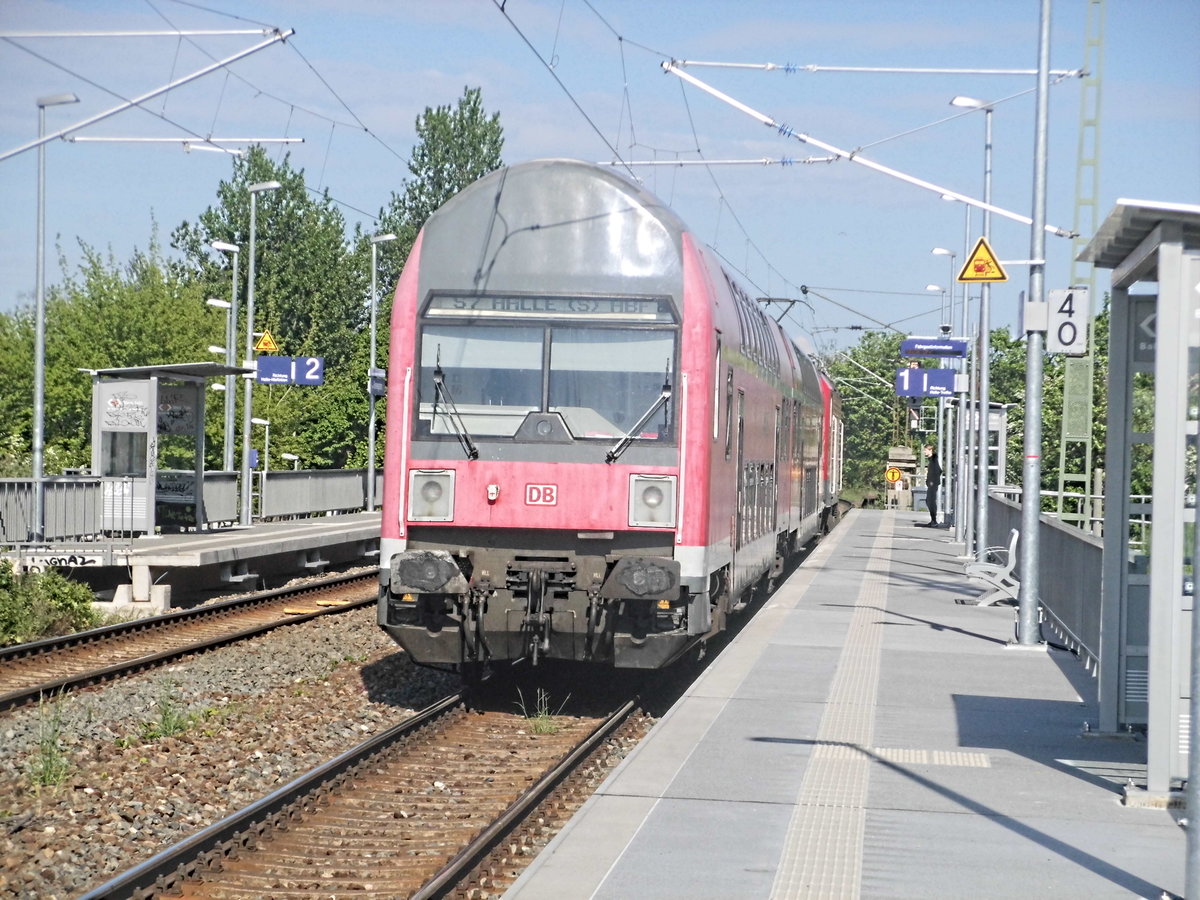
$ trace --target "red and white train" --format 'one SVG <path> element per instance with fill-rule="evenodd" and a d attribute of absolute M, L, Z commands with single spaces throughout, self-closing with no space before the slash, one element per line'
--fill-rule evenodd
<path fill-rule="evenodd" d="M 474 673 L 491 661 L 551 658 L 634 668 L 660 668 L 725 627 L 726 620 L 783 570 L 786 560 L 817 534 L 837 506 L 842 458 L 841 405 L 833 385 L 727 273 L 669 208 L 645 190 L 609 169 L 576 161 L 542 160 L 496 170 L 458 194 L 430 217 L 412 249 L 396 290 L 391 325 L 378 623 L 418 662 Z"/>

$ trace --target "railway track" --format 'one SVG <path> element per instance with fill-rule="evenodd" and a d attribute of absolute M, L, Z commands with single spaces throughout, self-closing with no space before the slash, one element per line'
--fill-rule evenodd
<path fill-rule="evenodd" d="M 614 740 L 635 743 L 649 726 L 630 701 L 606 718 L 526 717 L 517 713 L 466 709 L 461 695 L 454 695 L 143 863 L 84 896 L 92 899 L 126 897 L 240 898 L 387 897 L 495 896 L 512 874 L 512 841 L 527 845 L 528 839 L 510 837 L 540 804 L 566 809 L 550 796 L 592 755 Z M 537 734 L 537 722 L 552 722 L 553 728 Z"/>
<path fill-rule="evenodd" d="M 94 684 L 257 635 L 276 627 L 374 603 L 377 593 L 374 573 L 338 576 L 298 586 L 267 591 L 204 606 L 0 650 L 0 710 L 38 701 L 39 697 Z"/>

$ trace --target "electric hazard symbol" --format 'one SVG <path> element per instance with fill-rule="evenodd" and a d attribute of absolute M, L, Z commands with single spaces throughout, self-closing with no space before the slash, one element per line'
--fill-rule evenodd
<path fill-rule="evenodd" d="M 1007 281 L 1008 277 L 985 238 L 981 237 L 955 280 L 960 283 L 1003 282 Z"/>
<path fill-rule="evenodd" d="M 261 353 L 275 353 L 279 351 L 279 347 L 269 330 L 263 332 L 261 336 L 254 346 L 255 351 Z"/>

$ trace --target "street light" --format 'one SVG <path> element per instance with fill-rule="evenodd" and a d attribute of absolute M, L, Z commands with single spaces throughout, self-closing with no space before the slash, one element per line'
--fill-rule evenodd
<path fill-rule="evenodd" d="M 250 422 L 254 425 L 258 425 L 264 427 L 265 436 L 264 441 L 264 456 L 262 469 L 264 476 L 269 470 L 269 435 L 271 422 L 267 419 L 257 417 L 253 417 Z"/>
<path fill-rule="evenodd" d="M 253 361 L 254 346 L 255 276 L 256 201 L 258 193 L 278 189 L 283 186 L 277 181 L 268 181 L 249 185 L 250 201 L 249 251 L 248 272 L 247 305 L 245 356 L 245 367 L 255 369 L 246 378 L 244 390 L 242 468 L 242 483 L 243 491 L 240 523 L 244 526 L 251 525 L 251 506 L 250 437 L 252 414 L 252 391 L 257 369 Z"/>
<path fill-rule="evenodd" d="M 254 425 L 259 425 L 264 427 L 265 434 L 262 469 L 260 479 L 260 492 L 259 515 L 262 516 L 262 496 L 265 491 L 266 479 L 269 468 L 269 443 L 270 421 L 266 419 L 256 417 L 252 417 L 250 422 Z"/>
<path fill-rule="evenodd" d="M 236 327 L 237 313 L 237 287 L 239 246 L 221 241 L 212 241 L 209 246 L 214 250 L 232 254 L 232 285 L 230 299 L 227 306 L 228 313 L 226 335 L 226 347 L 228 351 L 226 358 L 227 366 L 234 367 L 237 339 Z M 225 380 L 225 434 L 223 471 L 234 471 L 235 389 L 234 375 L 227 374 Z M 210 299 L 208 303 L 217 307 L 222 304 Z"/>
<path fill-rule="evenodd" d="M 45 142 L 38 144 L 37 219 L 35 292 L 35 344 L 33 429 L 32 440 L 32 476 L 34 480 L 34 540 L 43 540 L 45 532 L 44 475 L 45 313 Z M 45 132 L 45 111 L 46 107 L 78 103 L 79 99 L 74 93 L 64 93 L 37 98 L 38 116 L 38 137 L 41 142 Z"/>
<path fill-rule="evenodd" d="M 990 479 L 990 374 L 989 370 L 990 338 L 990 283 L 984 282 L 981 286 L 979 318 L 979 338 L 977 352 L 978 390 L 975 404 L 978 411 L 978 464 L 976 494 L 976 557 L 978 561 L 986 561 L 986 549 L 988 545 L 988 491 Z M 949 102 L 954 107 L 983 110 L 985 117 L 983 211 L 983 238 L 990 243 L 990 212 L 986 206 L 990 203 L 992 187 L 992 106 L 984 101 L 964 96 L 956 96 Z"/>
<path fill-rule="evenodd" d="M 939 459 L 944 471 L 948 462 L 946 450 L 946 430 L 943 426 L 943 421 L 946 411 L 944 397 L 938 396 L 937 437 L 937 448 Z M 948 310 L 947 301 L 947 291 L 943 286 L 936 284 L 927 284 L 925 290 L 940 293 L 941 299 L 941 324 L 940 329 L 942 338 L 949 337 L 952 330 L 952 324 L 948 321 L 953 318 L 952 309 Z M 942 492 L 943 498 L 949 493 L 944 489 L 945 478 L 939 485 L 938 490 Z M 947 513 L 952 512 L 948 503 L 942 502 L 942 510 Z M 945 358 L 939 361 L 938 368 L 945 368 Z"/>
<path fill-rule="evenodd" d="M 369 412 L 367 473 L 367 511 L 373 511 L 375 507 L 375 445 L 376 423 L 376 404 L 375 381 L 379 374 L 376 369 L 377 275 L 377 252 L 379 244 L 396 240 L 396 234 L 387 233 L 371 237 L 371 292 L 370 315 L 370 344 L 368 378 Z"/>
<path fill-rule="evenodd" d="M 967 429 L 966 420 L 965 394 L 960 393 L 956 422 L 951 436 L 954 441 L 954 447 L 950 452 L 955 461 L 952 478 L 954 489 L 950 495 L 954 516 L 956 542 L 963 540 L 964 513 L 968 507 L 967 495 L 964 488 L 967 482 L 963 475 L 967 468 L 967 459 L 965 454 Z M 931 255 L 948 256 L 950 265 L 949 300 L 951 319 L 953 316 L 953 296 L 956 279 L 956 253 L 948 248 L 936 247 L 931 250 Z M 967 334 L 967 317 L 968 313 L 966 284 L 964 285 L 961 312 L 961 332 L 964 338 Z M 964 357 L 957 367 L 965 377 L 967 372 L 967 361 Z"/>
<path fill-rule="evenodd" d="M 281 458 L 287 461 L 291 461 L 293 464 L 293 469 L 298 471 L 299 465 L 299 456 L 295 454 L 285 452 L 281 454 Z"/>

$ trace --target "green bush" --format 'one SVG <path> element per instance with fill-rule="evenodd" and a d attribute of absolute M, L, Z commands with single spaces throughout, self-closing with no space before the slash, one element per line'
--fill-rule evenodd
<path fill-rule="evenodd" d="M 101 617 L 93 608 L 93 595 L 88 586 L 69 580 L 53 569 L 43 573 L 15 574 L 11 561 L 1 560 L 0 565 L 0 647 L 73 632 L 93 627 L 99 623 Z"/>

